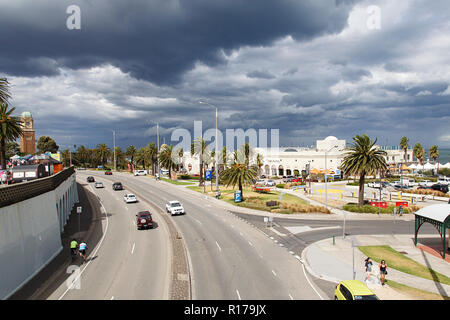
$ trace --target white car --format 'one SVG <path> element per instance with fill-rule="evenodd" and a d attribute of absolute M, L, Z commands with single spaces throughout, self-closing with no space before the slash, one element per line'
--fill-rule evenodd
<path fill-rule="evenodd" d="M 419 186 L 426 187 L 431 187 L 434 183 L 428 180 L 424 180 L 419 182 Z"/>
<path fill-rule="evenodd" d="M 266 185 L 266 181 L 261 179 L 259 181 L 258 179 L 255 183 L 255 185 L 261 185 L 265 186 Z"/>
<path fill-rule="evenodd" d="M 276 186 L 276 182 L 273 180 L 267 180 L 265 185 L 271 187 Z"/>
<path fill-rule="evenodd" d="M 173 200 L 175 201 L 169 201 L 166 205 L 166 212 L 171 214 L 172 216 L 178 214 L 185 214 L 185 211 L 182 205 L 179 201 Z"/>
<path fill-rule="evenodd" d="M 95 184 L 95 188 L 103 188 L 104 186 L 102 182 L 96 182 Z"/>
<path fill-rule="evenodd" d="M 169 170 L 165 169 L 161 169 L 160 172 L 161 170 L 161 175 L 165 175 L 168 176 L 169 174 Z"/>
<path fill-rule="evenodd" d="M 135 195 L 133 194 L 125 194 L 124 197 L 124 201 L 127 203 L 133 203 L 137 202 L 137 199 Z"/>
<path fill-rule="evenodd" d="M 450 183 L 450 177 L 440 177 L 439 179 L 438 177 L 437 183 L 444 185 L 449 185 Z"/>
<path fill-rule="evenodd" d="M 380 182 L 370 182 L 369 184 L 368 182 L 368 187 L 373 188 L 380 188 L 381 185 Z"/>
<path fill-rule="evenodd" d="M 147 170 L 135 170 L 134 172 L 134 176 L 143 176 L 147 175 Z"/>

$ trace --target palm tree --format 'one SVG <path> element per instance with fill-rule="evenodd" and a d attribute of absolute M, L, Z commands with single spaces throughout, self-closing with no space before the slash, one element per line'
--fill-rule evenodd
<path fill-rule="evenodd" d="M 98 145 L 96 151 L 96 155 L 103 167 L 104 167 L 111 152 L 110 150 L 105 143 L 103 143 Z"/>
<path fill-rule="evenodd" d="M 259 153 L 257 153 L 256 158 L 256 164 L 258 168 L 258 175 L 262 174 L 261 173 L 261 168 L 263 165 L 263 156 Z"/>
<path fill-rule="evenodd" d="M 175 158 L 176 154 L 173 149 L 173 145 L 163 145 L 159 156 L 159 162 L 160 166 L 169 170 L 169 176 L 171 180 L 172 178 L 171 171 L 176 169 L 177 166 Z"/>
<path fill-rule="evenodd" d="M 409 145 L 408 146 L 409 141 L 407 137 L 402 137 L 400 141 L 400 146 L 401 148 L 404 152 L 404 161 L 406 164 L 407 160 L 407 153 Z"/>
<path fill-rule="evenodd" d="M 131 157 L 130 163 L 131 161 L 131 166 L 130 170 L 132 170 L 134 166 L 134 158 L 136 154 L 137 151 L 134 145 L 129 145 L 131 146 L 128 146 L 125 153 L 127 157 L 128 156 Z"/>
<path fill-rule="evenodd" d="M 388 155 L 385 151 L 375 147 L 377 140 L 373 141 L 365 134 L 361 136 L 358 135 L 353 138 L 354 142 L 348 149 L 341 164 L 342 169 L 348 174 L 357 175 L 359 176 L 359 188 L 358 207 L 361 207 L 364 203 L 364 191 L 365 175 L 374 175 L 377 171 L 382 172 L 387 171 L 387 165 L 384 156 Z"/>
<path fill-rule="evenodd" d="M 86 167 L 86 163 L 89 157 L 89 153 L 87 149 L 83 145 L 77 148 L 79 149 L 76 150 L 75 157 L 79 163 L 83 164 L 84 167 Z"/>
<path fill-rule="evenodd" d="M 204 183 L 204 176 L 203 171 L 204 167 L 204 163 L 207 157 L 207 146 L 206 142 L 203 138 L 199 137 L 194 142 L 194 154 L 199 156 L 200 173 L 199 186 L 203 185 Z"/>
<path fill-rule="evenodd" d="M 433 160 L 433 164 L 436 165 L 436 159 L 440 158 L 439 157 L 439 151 L 437 146 L 435 145 L 434 145 L 430 147 L 429 151 L 429 155 Z M 437 170 L 436 174 L 438 174 L 439 167 Z"/>
<path fill-rule="evenodd" d="M 221 173 L 220 178 L 227 186 L 233 185 L 233 189 L 237 184 L 241 193 L 242 200 L 244 200 L 243 191 L 243 185 L 249 185 L 257 175 L 257 166 L 254 165 L 249 167 L 245 164 L 240 164 L 236 162 L 230 167 L 226 169 Z"/>
<path fill-rule="evenodd" d="M 6 169 L 6 149 L 8 141 L 13 141 L 20 137 L 23 134 L 21 122 L 19 118 L 11 115 L 15 109 L 14 107 L 8 110 L 9 106 L 5 103 L 0 103 L 0 151 L 1 165 L 2 169 Z M 0 85 L 0 99 L 2 94 L 2 89 Z"/>
<path fill-rule="evenodd" d="M 419 164 L 424 166 L 425 156 L 425 151 L 421 145 L 420 143 L 416 143 L 413 149 L 413 153 L 416 158 L 418 159 L 419 163 Z"/>
<path fill-rule="evenodd" d="M 0 104 L 7 104 L 9 99 L 10 98 L 11 98 L 9 91 L 9 83 L 7 79 L 5 78 L 0 78 Z"/>
<path fill-rule="evenodd" d="M 156 173 L 156 166 L 158 159 L 158 152 L 157 147 L 154 142 L 147 144 L 147 147 L 150 158 L 150 160 L 152 167 L 152 175 L 155 175 Z"/>

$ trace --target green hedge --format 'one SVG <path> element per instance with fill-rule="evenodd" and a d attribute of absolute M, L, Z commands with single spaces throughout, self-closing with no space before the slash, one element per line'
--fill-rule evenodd
<path fill-rule="evenodd" d="M 285 186 L 285 184 L 277 184 L 276 187 L 279 188 L 284 188 Z"/>
<path fill-rule="evenodd" d="M 369 205 L 364 205 L 359 208 L 358 208 L 357 204 L 351 203 L 343 206 L 343 210 L 360 213 L 369 213 L 378 214 L 379 212 L 383 214 L 393 214 L 394 208 L 396 208 L 395 206 L 390 206 L 386 208 L 380 208 Z M 403 213 L 406 214 L 415 211 L 410 208 L 403 208 Z M 399 213 L 397 208 L 397 214 Z M 411 207 L 414 208 L 415 210 L 415 207 Z"/>

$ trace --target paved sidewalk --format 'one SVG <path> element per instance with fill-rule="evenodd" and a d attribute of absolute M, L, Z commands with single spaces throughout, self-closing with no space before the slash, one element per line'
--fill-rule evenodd
<path fill-rule="evenodd" d="M 404 253 L 408 257 L 438 272 L 450 277 L 450 264 L 444 260 L 414 246 L 413 240 L 410 235 L 358 235 L 342 239 L 342 237 L 336 238 L 334 245 L 332 238 L 319 241 L 309 246 L 303 251 L 302 256 L 306 267 L 311 274 L 319 278 L 336 283 L 353 278 L 353 270 L 355 270 L 355 279 L 364 282 L 366 276 L 364 270 L 364 261 L 366 257 L 357 247 L 352 248 L 352 239 L 356 246 L 379 245 L 389 245 L 395 250 Z M 386 279 L 390 280 L 415 288 L 440 295 L 450 297 L 450 286 L 437 282 L 413 276 L 396 270 L 389 267 L 389 261 L 386 261 L 388 266 L 388 274 Z M 366 284 L 382 299 L 398 300 L 415 299 L 412 297 L 402 295 L 388 286 L 380 286 L 378 279 L 378 265 L 375 261 L 373 267 L 375 276 L 374 281 Z M 422 237 L 431 238 L 436 238 L 439 242 L 439 236 L 433 235 L 421 235 Z"/>

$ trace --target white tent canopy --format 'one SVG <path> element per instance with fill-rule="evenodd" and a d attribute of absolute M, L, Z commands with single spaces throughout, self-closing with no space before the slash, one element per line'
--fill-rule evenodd
<path fill-rule="evenodd" d="M 429 162 L 428 162 L 424 165 L 423 169 L 424 167 L 424 170 L 431 170 L 435 169 L 435 166 L 433 165 Z"/>
<path fill-rule="evenodd" d="M 417 165 L 415 164 L 413 164 L 408 167 L 411 169 L 417 169 Z"/>
<path fill-rule="evenodd" d="M 440 164 L 440 168 L 449 168 L 450 170 L 450 162 L 445 163 L 447 164 L 441 165 Z"/>

